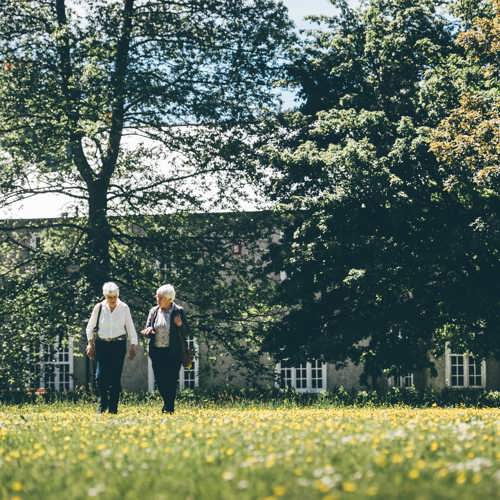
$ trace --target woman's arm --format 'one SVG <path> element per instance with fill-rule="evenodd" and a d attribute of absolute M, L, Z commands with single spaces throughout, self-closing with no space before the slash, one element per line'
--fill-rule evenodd
<path fill-rule="evenodd" d="M 137 345 L 138 343 L 137 333 L 132 318 L 130 310 L 130 309 L 127 305 L 125 312 L 125 328 L 129 338 L 131 345 Z"/>
<path fill-rule="evenodd" d="M 154 333 L 153 324 L 153 319 L 154 315 L 155 307 L 151 308 L 150 310 L 146 321 L 145 328 L 140 332 L 144 335 L 148 336 Z"/>
<path fill-rule="evenodd" d="M 86 333 L 87 339 L 89 342 L 93 340 L 94 334 L 94 329 L 96 326 L 98 314 L 99 304 L 96 304 L 94 307 L 86 327 Z"/>

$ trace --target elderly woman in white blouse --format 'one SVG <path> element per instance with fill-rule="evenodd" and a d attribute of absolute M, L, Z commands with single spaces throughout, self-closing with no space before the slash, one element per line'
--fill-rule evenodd
<path fill-rule="evenodd" d="M 127 337 L 130 342 L 129 359 L 135 357 L 138 342 L 137 335 L 128 305 L 119 299 L 119 288 L 114 282 L 108 282 L 103 285 L 104 300 L 95 305 L 86 328 L 86 333 L 88 341 L 87 354 L 91 359 L 96 359 L 96 383 L 100 398 L 98 412 L 117 413 L 119 397 L 121 390 L 121 377 L 127 345 Z"/>

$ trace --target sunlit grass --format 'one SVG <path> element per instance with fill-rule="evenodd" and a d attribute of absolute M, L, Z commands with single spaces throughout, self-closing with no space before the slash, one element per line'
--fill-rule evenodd
<path fill-rule="evenodd" d="M 303 499 L 326 498 L 495 498 L 500 488 L 500 409 L 478 409 L 284 408 L 197 408 L 181 406 L 175 416 L 162 416 L 157 405 L 122 405 L 119 415 L 96 415 L 92 405 L 59 404 L 0 408 L 0 494 L 2 498 L 184 498 L 292 498 Z"/>

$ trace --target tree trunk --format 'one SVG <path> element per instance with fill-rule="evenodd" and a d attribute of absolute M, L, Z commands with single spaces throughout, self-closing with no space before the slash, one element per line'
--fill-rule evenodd
<path fill-rule="evenodd" d="M 102 182 L 97 182 L 89 191 L 88 244 L 88 263 L 86 267 L 86 273 L 92 288 L 96 296 L 100 296 L 103 283 L 110 280 L 111 276 L 110 245 L 111 235 L 111 231 L 107 216 L 107 188 L 106 184 Z"/>

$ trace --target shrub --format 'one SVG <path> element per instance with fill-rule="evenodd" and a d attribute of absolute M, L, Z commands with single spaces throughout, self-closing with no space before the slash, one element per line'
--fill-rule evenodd
<path fill-rule="evenodd" d="M 481 389 L 452 389 L 448 388 L 438 391 L 429 388 L 419 391 L 414 388 L 403 388 L 391 387 L 387 392 L 381 392 L 362 390 L 347 390 L 341 385 L 330 390 L 311 394 L 298 392 L 290 388 L 283 390 L 274 388 L 261 390 L 257 389 L 235 388 L 185 389 L 178 392 L 178 401 L 191 406 L 223 405 L 242 406 L 259 404 L 269 406 L 313 406 L 317 407 L 338 406 L 388 406 L 405 405 L 414 407 L 451 406 L 478 407 L 500 407 L 500 391 L 488 391 Z M 73 391 L 63 392 L 40 390 L 5 392 L 0 393 L 0 401 L 7 404 L 77 402 L 96 403 L 96 395 L 86 387 L 77 387 Z M 160 401 L 158 393 L 122 391 L 121 403 L 155 403 Z"/>

